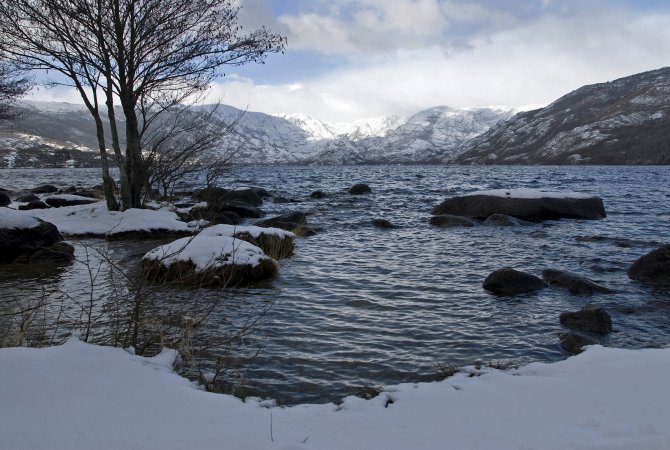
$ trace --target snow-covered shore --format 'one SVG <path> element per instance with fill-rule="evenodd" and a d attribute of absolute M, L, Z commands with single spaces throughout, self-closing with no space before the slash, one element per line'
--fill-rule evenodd
<path fill-rule="evenodd" d="M 461 373 L 442 382 L 391 386 L 371 401 L 349 396 L 341 405 L 301 405 L 288 408 L 266 407 L 267 403 L 204 392 L 171 370 L 174 353 L 168 352 L 149 359 L 132 355 L 124 350 L 90 345 L 72 339 L 62 346 L 42 349 L 12 348 L 0 349 L 0 448 L 19 449 L 322 449 L 670 449 L 670 349 L 625 350 L 592 346 L 580 355 L 552 364 L 535 363 L 507 373 L 488 368 Z"/>

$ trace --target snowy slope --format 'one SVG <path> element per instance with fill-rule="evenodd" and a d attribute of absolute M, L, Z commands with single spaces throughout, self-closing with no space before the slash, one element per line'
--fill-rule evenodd
<path fill-rule="evenodd" d="M 670 68 L 664 68 L 619 79 L 611 82 L 585 86 L 564 96 L 543 109 L 521 113 L 505 123 L 492 128 L 487 132 L 463 145 L 459 150 L 459 154 L 445 160 L 449 162 L 485 164 L 670 164 Z"/>

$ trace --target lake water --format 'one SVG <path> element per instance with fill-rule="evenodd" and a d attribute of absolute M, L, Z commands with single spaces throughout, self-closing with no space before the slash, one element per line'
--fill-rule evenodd
<path fill-rule="evenodd" d="M 295 210 L 310 212 L 309 222 L 320 230 L 315 236 L 297 239 L 295 256 L 281 261 L 279 276 L 270 283 L 224 291 L 164 291 L 166 306 L 223 297 L 222 307 L 215 308 L 203 331 L 213 337 L 237 327 L 262 310 L 262 324 L 226 355 L 230 363 L 242 367 L 248 391 L 286 403 L 332 401 L 365 387 L 434 379 L 441 367 L 502 360 L 511 364 L 559 360 L 567 356 L 560 348 L 558 334 L 564 331 L 558 320 L 560 312 L 579 309 L 588 303 L 604 306 L 612 316 L 614 332 L 600 339 L 602 345 L 631 348 L 670 345 L 670 292 L 646 287 L 628 279 L 626 270 L 634 260 L 670 239 L 670 167 L 584 167 L 367 166 L 361 167 L 241 167 L 231 170 L 228 186 L 262 186 L 274 193 L 303 201 L 289 204 L 267 203 L 263 208 L 269 215 Z M 446 198 L 475 190 L 519 187 L 561 191 L 576 191 L 602 196 L 609 217 L 596 221 L 560 220 L 533 227 L 487 227 L 441 229 L 429 226 L 430 209 Z M 538 275 L 546 268 L 567 269 L 600 282 L 617 292 L 589 297 L 573 295 L 562 289 L 549 288 L 534 294 L 510 298 L 496 297 L 482 290 L 482 281 L 491 271 L 508 266 Z M 36 295 L 45 284 L 84 297 L 88 274 L 77 263 L 54 275 L 17 277 L 14 269 L 0 268 L 0 279 L 5 296 Z M 85 187 L 98 183 L 96 170 L 0 170 L 0 187 L 20 189 L 48 182 L 62 187 L 79 182 Z M 156 242 L 128 243 L 87 240 L 88 245 L 104 245 L 117 261 L 134 265 Z M 357 181 L 371 185 L 371 195 L 351 196 L 345 190 Z M 371 226 L 372 218 L 386 218 L 399 227 L 388 231 Z M 320 200 L 308 199 L 313 190 L 323 190 L 330 195 Z M 545 238 L 529 236 L 537 228 L 546 232 Z M 213 360 L 222 355 L 213 350 L 202 355 Z M 84 247 L 75 243 L 80 259 Z"/>

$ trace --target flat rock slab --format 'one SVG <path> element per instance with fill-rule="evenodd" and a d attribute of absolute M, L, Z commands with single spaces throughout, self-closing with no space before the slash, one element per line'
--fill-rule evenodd
<path fill-rule="evenodd" d="M 469 217 L 484 220 L 492 215 L 501 214 L 511 216 L 525 221 L 538 222 L 565 218 L 576 219 L 600 219 L 606 216 L 603 202 L 601 198 L 579 194 L 566 194 L 562 198 L 560 193 L 554 193 L 535 191 L 502 190 L 498 191 L 484 191 L 463 196 L 455 197 L 446 200 L 432 210 L 432 214 L 436 215 L 449 214 Z"/>

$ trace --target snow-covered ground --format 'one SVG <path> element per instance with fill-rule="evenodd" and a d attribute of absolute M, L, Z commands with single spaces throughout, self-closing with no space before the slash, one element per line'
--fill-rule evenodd
<path fill-rule="evenodd" d="M 670 448 L 670 349 L 623 350 L 593 346 L 580 355 L 552 364 L 535 363 L 510 372 L 474 368 L 441 382 L 391 386 L 371 401 L 349 396 L 341 405 L 302 405 L 282 409 L 253 399 L 244 403 L 235 397 L 204 392 L 171 370 L 174 353 L 168 352 L 147 360 L 120 349 L 94 346 L 72 339 L 62 346 L 42 349 L 12 348 L 0 349 L 0 447 L 10 449 L 287 449 L 614 449 L 662 450 Z"/>
<path fill-rule="evenodd" d="M 192 231 L 188 224 L 179 220 L 178 215 L 167 208 L 157 210 L 141 209 L 130 209 L 122 212 L 114 211 L 108 211 L 104 200 L 96 203 L 58 208 L 28 210 L 24 211 L 13 211 L 12 215 L 27 217 L 36 217 L 54 224 L 63 235 L 98 235 L 102 236 L 133 231 L 151 231 L 160 230 L 180 232 Z M 61 195 L 58 197 L 78 197 Z"/>
<path fill-rule="evenodd" d="M 507 198 L 528 199 L 552 198 L 561 199 L 584 199 L 593 198 L 596 196 L 575 192 L 568 192 L 570 191 L 561 192 L 543 191 L 534 189 L 520 188 L 515 188 L 513 189 L 500 189 L 475 191 L 464 195 L 465 196 L 470 196 L 481 195 Z"/>

